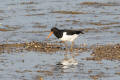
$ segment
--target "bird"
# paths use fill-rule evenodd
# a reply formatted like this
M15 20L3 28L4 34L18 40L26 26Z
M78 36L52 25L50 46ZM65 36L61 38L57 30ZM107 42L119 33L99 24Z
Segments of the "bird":
M49 34L47 38L49 39L49 37L53 34L59 39L64 42L68 41L71 42L72 42L71 47L71 52L73 49L74 41L79 35L80 34L84 34L82 30L77 30L63 29L59 29L55 27L53 27L52 29L51 27L51 32ZM67 49L67 45L65 43L66 47Z

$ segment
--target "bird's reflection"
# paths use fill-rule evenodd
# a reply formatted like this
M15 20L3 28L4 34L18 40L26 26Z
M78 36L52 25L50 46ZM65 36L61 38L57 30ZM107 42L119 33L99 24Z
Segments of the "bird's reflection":
M72 58L65 58L59 62L55 65L54 70L55 71L59 73L60 72L64 72L68 71L72 69L73 70L77 67L78 63L76 59Z

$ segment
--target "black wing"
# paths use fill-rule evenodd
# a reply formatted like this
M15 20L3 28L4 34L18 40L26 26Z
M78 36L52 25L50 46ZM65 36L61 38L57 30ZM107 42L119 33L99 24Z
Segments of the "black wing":
M82 30L77 31L79 30L64 30L64 32L67 32L67 35L71 35L78 34L84 34Z

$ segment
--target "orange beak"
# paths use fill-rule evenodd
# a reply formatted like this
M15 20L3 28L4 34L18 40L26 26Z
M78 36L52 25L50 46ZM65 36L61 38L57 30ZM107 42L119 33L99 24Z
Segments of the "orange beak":
M50 32L47 38L49 39L49 38L53 33L54 32Z

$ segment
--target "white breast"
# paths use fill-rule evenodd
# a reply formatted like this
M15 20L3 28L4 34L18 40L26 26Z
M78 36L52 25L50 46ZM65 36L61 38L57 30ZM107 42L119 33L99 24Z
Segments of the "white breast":
M78 36L77 34L71 35L67 35L66 31L65 33L64 31L63 34L62 38L60 38L60 40L65 41L71 41L71 42L75 40Z

